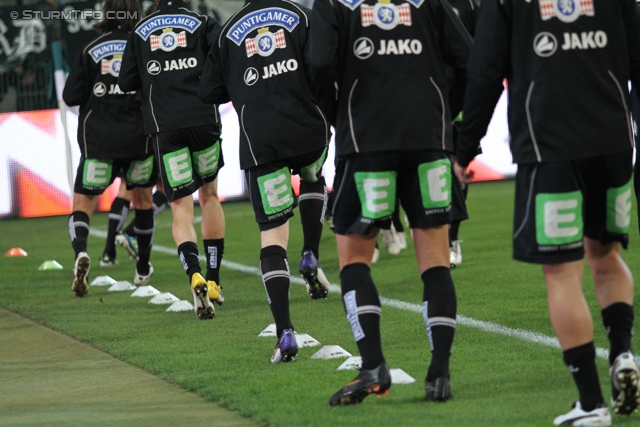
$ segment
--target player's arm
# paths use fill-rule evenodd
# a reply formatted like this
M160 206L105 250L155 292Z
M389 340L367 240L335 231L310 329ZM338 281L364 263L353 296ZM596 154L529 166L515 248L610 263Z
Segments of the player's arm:
M636 7L635 0L625 0L623 5L622 16L623 16L629 54L630 66L630 78L634 87L637 90L640 86L640 1Z
M509 1L502 5L502 0L483 0L479 15L474 46L470 58L468 70L468 80L465 94L464 109L464 118L459 135L456 152L458 165L465 169L477 154L480 140L485 135L494 110L503 90L502 80L506 77L510 62L510 44L511 36Z
M66 80L62 95L65 103L70 106L81 105L87 100L86 82L86 78L83 61L83 53L81 52L77 57L69 74Z
M222 56L223 50L221 36L221 28L217 28L214 34L217 34L211 45L199 83L198 96L201 101L208 104L222 104L231 101L227 90L224 83Z
M142 86L136 54L136 42L135 33L133 30L129 35L122 59L120 72L118 78L118 86L123 92L127 92L140 90Z
M458 116L463 107L465 89L467 80L467 66L473 42L463 23L455 12L451 7L447 0L440 0L439 4L437 4L440 27L440 47L445 63L452 67L454 80L448 95L448 103L452 119Z
M338 52L340 29L336 14L335 3L328 0L315 0L311 16L309 33L305 51L306 62L312 91L319 105L332 124L335 124L335 119L337 107L336 90L336 83L338 75Z

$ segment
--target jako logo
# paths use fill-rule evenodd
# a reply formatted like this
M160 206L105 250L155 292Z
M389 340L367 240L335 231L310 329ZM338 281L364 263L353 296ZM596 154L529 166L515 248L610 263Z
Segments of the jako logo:
M244 76L244 81L246 85L250 86L254 84L258 81L259 75L257 69L250 67L245 71Z
M536 54L542 57L549 57L553 55L556 51L558 46L557 40L553 34L546 32L542 32L537 35L534 40L533 47Z
M380 40L380 46L377 53L379 55L397 55L410 54L419 55L422 51L422 45L420 41L415 39L413 40L407 39L402 40Z
M561 48L564 50L571 50L578 49L583 50L599 48L603 48L607 46L608 42L607 34L603 31L595 31L597 32L589 31L591 32L573 33L564 33L564 43Z
M156 75L160 73L161 69L161 66L159 62L155 60L152 60L147 63L147 69L148 73L152 75Z
M273 76L285 73L289 71L294 71L298 69L298 62L294 59L289 59L289 60L277 62L276 64L270 64L267 68L267 66L263 67L264 73L262 77L263 79L267 79Z
M162 71L169 71L186 69L193 68L197 67L197 59L193 57L189 58L184 58L176 60L165 60L165 66Z
M107 89L105 84L101 82L99 82L94 85L93 92L96 97L100 97L104 96L107 92Z
M354 46L354 53L356 57L362 60L367 59L373 55L374 51L374 44L369 38L365 37L361 37L355 41Z

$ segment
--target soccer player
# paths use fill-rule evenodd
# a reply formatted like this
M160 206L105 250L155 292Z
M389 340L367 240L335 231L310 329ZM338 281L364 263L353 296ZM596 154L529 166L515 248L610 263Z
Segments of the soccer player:
M116 244L124 248L132 259L137 259L138 255L138 247L137 234L135 230L135 220L129 222L125 228L124 224L127 218L131 201L131 191L127 190L125 181L123 179L120 186L118 195L113 201L110 209L107 236L104 250L100 262L100 266L111 266L117 264L116 253ZM156 190L152 196L152 207L154 220L158 215L164 211L167 206L167 201L160 182L156 184Z
M225 220L217 191L217 179L220 168L224 165L220 137L220 116L216 105L203 104L197 97L198 82L210 47L220 24L213 19L185 9L183 0L158 0L158 10L141 20L129 37L123 58L119 82L121 90L141 90L143 97L143 112L145 132L153 135L153 146L159 161L162 184L173 213L172 234L177 247L179 259L189 278L196 316L202 320L215 318L214 302L222 304L224 300L220 285L219 271L224 249ZM207 264L206 276L201 274L196 232L194 226L194 201L192 195L197 189L202 210L201 230Z
M456 171L462 183L473 177L465 168L477 153L476 147L484 135L506 78L509 91L509 124L513 157L517 165L513 245L513 257L518 260L542 265L546 281L551 321L563 351L563 358L573 376L579 392L579 399L568 413L554 418L555 425L610 425L611 417L601 391L596 368L592 318L583 293L583 259L585 254L595 282L596 294L610 343L611 404L615 413L630 414L639 407L638 368L631 350L633 323L633 277L620 255L620 246L627 247L631 211L632 131L630 124L628 82L640 83L640 17L634 0L611 0L506 2L498 0L483 0L476 33L475 45L470 61L462 127L458 143Z
M102 35L88 45L77 58L67 79L62 97L67 104L80 106L78 137L81 153L74 189L73 211L69 220L69 231L76 256L72 289L76 296L83 297L88 291L88 276L90 268L90 258L87 252L87 243L90 219L97 204L97 196L103 193L119 173L123 174L128 189L132 190L133 203L136 210L135 222L139 240L139 255L134 276L134 284L141 285L148 283L153 273L153 267L149 261L155 225L152 208L152 188L157 180L158 174L156 163L149 140L143 131L140 94L123 90L116 84L128 34L134 27L140 15L140 8L138 0L106 0L104 7L106 18L94 26Z
M429 401L445 401L451 398L449 363L456 323L456 294L449 268L448 233L451 203L451 121L459 112L450 113L447 103L447 64L455 69L457 77L463 78L472 41L459 30L462 24L445 0L406 1L396 0L316 0L312 15L307 58L314 90L336 127L336 153L340 159L336 175L338 182L333 217L340 263L342 295L348 319L362 359L362 368L356 378L330 398L330 405L357 403L370 394L385 395L391 384L390 372L382 351L380 331L381 304L370 270L370 266L379 229L389 229L397 197L406 212L412 233L423 286L423 312L433 352L425 383L426 397Z
M451 269L462 263L462 252L461 245L462 241L459 237L459 230L462 221L468 219L468 215L466 205L466 200L468 192L468 185L464 183L460 183L454 174L452 174L452 199L451 222L449 229L449 256ZM478 7L475 0L447 0L460 19L468 33L473 37L475 32L475 23ZM456 83L452 70L449 71L449 101L454 103L464 98L458 92L464 92L465 86ZM454 151L455 149L457 132L463 115L459 115L452 124L453 131ZM451 110L460 110L462 105L450 105Z
M299 269L307 284L308 292L313 299L326 298L329 285L317 260L326 203L326 187L321 172L326 156L330 133L330 125L312 97L304 62L304 54L309 28L309 9L284 0L251 0L226 23L211 49L200 84L200 97L204 102L217 103L233 101L242 129L240 143L240 162L249 185L252 204L261 234L260 268L270 307L275 320L278 338L271 362L288 362L296 356L298 351L289 310L290 273L287 252L289 233L289 220L297 203L291 185L291 173L298 174L301 179L299 205L305 243Z

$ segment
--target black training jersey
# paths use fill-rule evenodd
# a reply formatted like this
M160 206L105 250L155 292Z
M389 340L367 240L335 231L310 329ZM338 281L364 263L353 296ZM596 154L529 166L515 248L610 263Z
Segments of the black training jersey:
M316 0L313 9L307 58L314 89L323 100L323 108L335 117L337 155L398 150L413 150L436 149L452 151L451 130L451 116L448 106L447 64L455 68L457 74L464 75L471 44L460 30L462 24L445 0ZM338 83L337 102L331 100L335 91L333 82Z
M629 114L628 80L640 81L640 16L634 0L483 0L477 24L475 43L469 66L469 77L464 106L464 116L458 149L458 161L465 167L475 155L475 148L485 133L496 103L503 89L503 79L507 78L509 97L508 116L513 157L516 163L528 163L573 160L598 156L628 150L633 143Z
M209 124L220 124L220 119L216 105L202 103L197 96L198 82L203 69L207 54L215 36L214 32L219 29L219 23L212 18L193 12L181 6L185 3L181 0L161 0L158 11L148 16L137 24L135 30L131 32L123 57L122 68L118 82L123 90L141 90L143 99L144 124L146 133L154 133Z
M117 80L128 34L121 30L115 29L102 35L92 42L78 55L66 81L63 93L63 99L68 106L79 105L79 115L77 137L81 152L85 158L104 159L111 159L133 157L154 152L148 143L143 128L141 104L141 97L138 92L123 92L117 84Z
M464 26L471 36L474 36L475 32L475 23L477 15L478 8L479 8L475 1L476 0L447 0L452 7L455 13L457 14Z
M223 27L221 32L213 44L200 82L200 100L209 103L224 103L231 99L238 114L240 127L240 167L246 169L278 159L285 159L306 153L327 145L330 137L330 126L312 97L304 61L304 54L309 28L309 10L286 0L249 0Z

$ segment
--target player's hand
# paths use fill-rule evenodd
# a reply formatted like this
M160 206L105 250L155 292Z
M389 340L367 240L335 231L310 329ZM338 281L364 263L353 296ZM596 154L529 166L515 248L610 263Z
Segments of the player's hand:
M469 170L468 167L463 167L459 165L455 156L453 156L453 161L454 171L458 179L461 183L468 184L472 182L476 173L472 170Z

